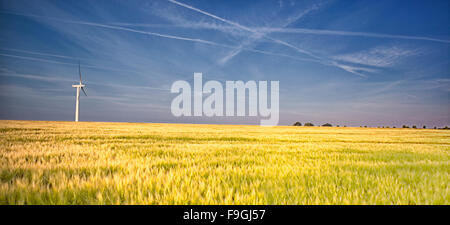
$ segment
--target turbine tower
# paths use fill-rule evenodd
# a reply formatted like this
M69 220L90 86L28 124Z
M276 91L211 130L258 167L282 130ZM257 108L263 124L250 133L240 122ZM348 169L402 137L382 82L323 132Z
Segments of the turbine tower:
M80 80L79 84L72 85L72 87L76 88L76 101L75 118L75 122L78 122L79 118L79 107L80 89L81 89L86 96L88 96L87 95L84 89L85 85L83 84L82 83L81 73L80 66L80 62L79 65L79 74Z

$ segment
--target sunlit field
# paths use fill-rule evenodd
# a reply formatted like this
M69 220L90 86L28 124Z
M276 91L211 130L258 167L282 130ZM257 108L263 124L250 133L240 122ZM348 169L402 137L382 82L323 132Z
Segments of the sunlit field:
M256 126L124 123L0 121L0 204L7 204L450 204L450 130L417 129L296 127L264 127Z

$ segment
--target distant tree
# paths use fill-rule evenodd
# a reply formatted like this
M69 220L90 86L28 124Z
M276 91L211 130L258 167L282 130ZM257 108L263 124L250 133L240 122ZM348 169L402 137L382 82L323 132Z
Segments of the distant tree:
M442 129L448 130L449 129L448 126L446 126Z
M364 127L365 128L367 128L366 124Z
M340 125L335 126L338 127L340 127Z
M424 124L423 129L426 129L426 125L425 126Z
M437 129L436 125L434 128L435 129Z
M403 125L402 128L409 128L409 126L405 125Z
M294 123L293 126L302 126L302 124L301 123L297 121L297 122Z
M332 127L332 124L328 123L326 123L321 126L325 127Z
M388 126L386 126L386 128L391 128Z
M393 128L396 128L394 125Z
M344 127L347 127L345 124Z
M314 124L309 122L308 122L303 125L305 126L314 126Z
M413 125L412 128L416 129L418 127L415 125Z

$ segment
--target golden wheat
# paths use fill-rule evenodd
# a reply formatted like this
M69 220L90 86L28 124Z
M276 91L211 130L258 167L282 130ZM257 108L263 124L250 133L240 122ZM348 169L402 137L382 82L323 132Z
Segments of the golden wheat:
M0 204L7 204L450 204L450 198L450 153L450 132L445 130L413 129L342 128L308 127L271 127L228 125L209 125L73 122L0 121Z

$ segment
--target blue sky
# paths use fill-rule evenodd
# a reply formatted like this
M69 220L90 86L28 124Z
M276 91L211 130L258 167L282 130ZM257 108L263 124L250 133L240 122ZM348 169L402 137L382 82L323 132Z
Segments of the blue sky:
M75 89L70 86L78 79L77 63L80 59L89 97L81 96L80 121L93 121L259 124L260 117L174 117L170 112L170 103L176 95L169 92L172 82L182 79L192 82L194 72L203 72L203 80L280 80L280 125L289 125L297 121L319 124L327 123L354 126L398 126L405 124L431 127L450 125L450 22L448 1L395 1L391 0L343 1L205 1L168 1L164 0L144 1L52 1L0 0L0 100L2 104L0 119L53 120L74 120Z

